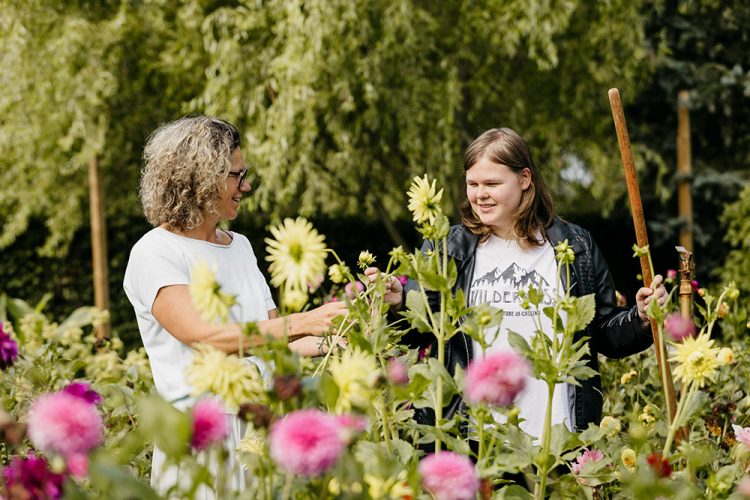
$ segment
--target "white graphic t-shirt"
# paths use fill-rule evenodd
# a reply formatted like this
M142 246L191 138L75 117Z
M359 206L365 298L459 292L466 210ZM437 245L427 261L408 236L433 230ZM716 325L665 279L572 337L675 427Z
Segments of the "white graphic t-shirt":
M551 336L552 322L547 316L533 308L526 310L522 308L518 291L526 291L532 286L537 288L541 285L544 296L540 309L554 304L559 286L557 282L557 265L552 247L548 241L539 247L521 248L515 240L506 240L493 235L477 246L475 266L468 299L470 307L485 303L504 311L499 333L496 338L497 327L488 328L485 332L485 338L491 343L486 354L502 351L512 350L508 341L508 331L514 331L530 341L541 319L542 330ZM547 402L547 387L545 382L531 377L527 382L526 387L513 404L520 410L520 415L525 421L520 424L521 429L533 436L541 438ZM568 428L572 428L572 409L569 405L567 384L557 384L553 395L552 424L565 423ZM474 357L482 357L481 345L474 341ZM504 417L496 413L495 418L500 422Z

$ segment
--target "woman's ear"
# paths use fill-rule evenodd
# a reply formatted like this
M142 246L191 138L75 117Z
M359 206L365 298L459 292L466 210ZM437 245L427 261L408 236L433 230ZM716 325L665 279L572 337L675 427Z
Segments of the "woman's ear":
M530 168L524 168L519 174L519 179L522 190L526 190L531 184L531 180L532 176Z

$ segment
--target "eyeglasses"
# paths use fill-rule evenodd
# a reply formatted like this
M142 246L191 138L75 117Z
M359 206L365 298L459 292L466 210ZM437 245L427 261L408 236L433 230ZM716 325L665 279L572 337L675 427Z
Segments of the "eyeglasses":
M238 188L242 188L241 187L246 178L248 174L248 169L247 167L243 167L243 169L239 172L233 172L231 170L228 174L229 177L236 178L238 179Z

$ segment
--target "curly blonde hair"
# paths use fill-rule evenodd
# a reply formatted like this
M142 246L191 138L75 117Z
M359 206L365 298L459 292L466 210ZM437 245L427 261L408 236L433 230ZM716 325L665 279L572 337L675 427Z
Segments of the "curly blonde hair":
M144 164L139 192L145 216L154 227L165 224L174 229L185 230L193 229L201 225L208 214L216 214L216 205L219 199L220 191L230 171L232 154L240 145L240 135L236 127L223 120L202 116L187 116L161 126L149 136L143 154Z

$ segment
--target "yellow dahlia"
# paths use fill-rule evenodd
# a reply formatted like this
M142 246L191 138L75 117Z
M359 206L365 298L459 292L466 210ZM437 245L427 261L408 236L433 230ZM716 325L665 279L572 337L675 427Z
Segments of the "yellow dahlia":
M305 291L298 289L293 288L284 290L282 297L282 300L285 307L289 312L296 312L301 310L306 304L308 299L308 295Z
M235 296L224 293L215 278L215 273L205 261L198 261L192 267L190 271L191 281L189 288L189 292L193 303L197 310L201 313L201 317L208 322L227 322L229 315L229 310L236 302Z
M233 410L238 409L240 404L250 401L257 401L263 398L265 391L260 373L256 365L250 362L245 361L234 355L229 355L209 345L198 343L195 347L195 355L192 362L186 369L187 382L193 387L192 395L197 396L207 393L215 394L223 400L228 409Z
M714 342L706 335L701 335L697 337L688 337L675 347L675 355L669 360L679 363L675 370L676 377L686 383L695 383L699 388L704 386L708 380L714 380L719 362L716 357L720 349L712 347Z
M434 179L431 184L426 174L421 178L415 176L407 194L409 198L408 209L412 212L414 221L419 224L427 222L432 222L436 217L442 213L440 206L443 190L436 191L436 182Z
M611 416L604 416L600 423L600 428L606 431L608 437L613 437L617 435L621 430L621 422L617 419Z
M335 264L330 266L328 270L328 274L332 282L338 284L345 282L350 274L350 270L348 266L344 264Z
M725 365L732 364L735 360L735 356L731 348L725 347L718 352L717 359L721 365Z
M281 288L301 290L307 290L309 284L314 283L325 273L326 248L323 237L313 228L312 224L303 218L292 219L287 217L282 224L270 229L274 239L268 238L264 241L268 244L266 260L270 262L271 283L275 286Z
M637 458L636 452L630 448L624 448L621 453L621 460L625 467L631 471L635 469L636 462Z
M622 375L620 380L622 385L629 383L633 378L637 376L637 371L633 370L630 371Z
M374 357L370 354L357 348L344 350L340 357L333 359L330 364L329 371L339 390L338 398L334 410L337 414L348 412L354 407L362 409L367 409L371 403L371 397L374 386L380 374Z
M364 270L373 264L376 260L373 254L367 250L360 251L358 258L358 266Z

